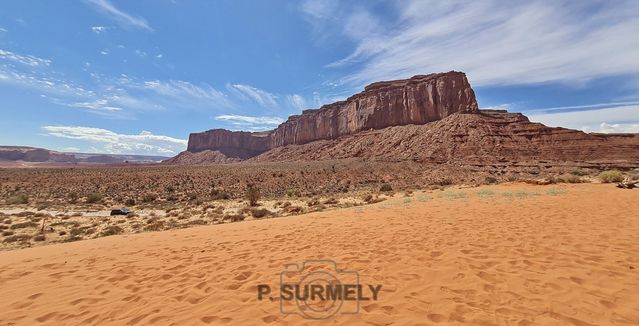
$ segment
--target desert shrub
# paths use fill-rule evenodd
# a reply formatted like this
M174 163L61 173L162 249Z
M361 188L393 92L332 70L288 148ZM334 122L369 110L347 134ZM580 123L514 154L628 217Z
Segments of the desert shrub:
M7 204L28 204L29 200L28 196L25 194L19 194L12 197L11 197L7 200Z
M374 199L373 198L372 194L367 194L362 197L363 202L364 201L366 202L370 202Z
M453 184L453 180L449 177L445 177L447 178L443 178L434 182L435 185L442 186L446 186L451 185Z
M27 222L16 223L11 225L11 229L19 229L31 227L37 227L38 225L38 223L31 221Z
M77 193L75 192L69 192L67 196L69 203L76 203L79 197Z
M583 176L588 175L588 172L587 172L583 170L574 170L570 172L571 175L578 176Z
M287 201L281 204L282 209L283 208L285 208L291 206L291 202Z
M337 204L340 202L336 199L334 198L330 198L326 200L325 199L324 204L331 205Z
M123 232L124 231L121 227L117 226L110 226L108 227L100 233L100 236L109 236L119 234Z
M71 242L78 241L83 239L83 237L79 236L70 236L63 241L65 242Z
M67 234L67 232L63 230L58 232L59 236L63 236Z
M256 218L260 218L271 215L273 213L268 210L264 208L260 208L262 209L252 209L250 212L252 216Z
M12 220L10 219L6 219L2 222L5 224L12 224Z
M566 174L559 177L558 178L561 182L568 183L584 183L585 181L585 180L576 175L570 174Z
M380 191L384 192L388 192L393 190L391 185L387 183L385 183L380 187Z
M9 228L9 226L2 224L0 224L0 230L5 230Z
M14 232L12 231L3 231L2 234L2 236L10 236L14 234Z
M164 223L165 222L154 219L152 219L147 221L148 224L142 229L145 231L158 231L163 229L164 227Z
M317 199L314 198L310 200L307 203L307 205L310 207L315 206L320 204L320 201Z
M19 235L14 235L7 237L2 242L9 243L21 241L20 242L28 241L31 237L30 235L25 234L21 234Z
M598 177L601 182L604 183L622 182L624 178L623 173L617 170L607 170L609 171L604 171L599 174Z
M303 212L303 208L298 206L287 206L284 210L285 212L290 213L299 213Z
M133 206L137 203L136 202L133 198L128 198L127 200L126 198L125 205L128 206Z
M95 192L92 193L90 193L86 198L85 202L88 203L97 203L103 200L103 195L99 193Z
M212 200L226 200L231 198L231 196L228 192L220 190L214 188L214 189L211 190L211 196Z
M485 182L488 184L494 184L498 182L497 178L496 178L492 176L486 176L485 178Z
M246 198L249 202L250 207L251 206L257 206L257 203L260 198L260 193L259 188L253 184L249 184L246 188Z
M205 225L209 223L207 221L202 219L200 219L196 220L190 221L182 225L186 227L188 226L197 225Z
M287 196L290 197L300 197L301 195L301 194L299 190L287 190Z
M142 198L142 202L146 203L150 203L155 201L157 199L157 195L150 193L146 193L148 194L144 194Z
M34 242L35 241L44 241L46 240L46 236L43 234L39 234L33 237Z
M237 222L242 221L245 219L245 216L240 214L233 214L231 215L225 215L223 218L224 221L229 220L233 222Z

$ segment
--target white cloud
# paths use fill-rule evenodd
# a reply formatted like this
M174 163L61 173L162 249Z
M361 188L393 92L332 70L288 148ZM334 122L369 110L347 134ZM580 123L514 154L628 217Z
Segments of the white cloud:
M137 49L139 50L135 50L136 55L137 55L141 58L145 58L147 55L148 54L144 51Z
M328 19L334 17L333 13L338 9L338 0L308 0L303 2L302 6L302 10L307 14L315 18Z
M297 94L295 94L287 96L287 98L293 107L302 110L306 107L306 103L305 99L301 96Z
M230 84L226 86L228 90L241 97L247 98L252 100L257 103L261 106L267 106L274 107L277 105L276 102L277 96L268 92L254 87L249 85L236 84L232 85Z
M246 116L230 114L226 115L220 115L215 117L214 119L220 121L225 121L229 122L234 125L242 126L257 125L268 125L275 126L280 124L286 120L276 117L262 117Z
M564 127L574 129L579 129L588 132L638 132L637 127L639 124L639 105L626 105L621 106L578 111L565 112L561 111L542 113L532 113L528 116L531 121L540 122L546 125L556 127Z
M226 95L222 92L206 84L199 86L185 81L175 80L165 81L156 80L152 81L146 81L139 85L135 85L132 87L140 87L144 89L152 91L159 95L184 102L199 101L205 101L210 104L214 104L222 106L228 106L229 104Z
M163 54L159 54L155 56L155 57L159 59L163 58Z
M591 2L564 2L538 1L512 2L506 5L501 1L433 1L413 0L399 2L395 20L379 24L373 15L362 10L354 11L330 8L330 13L325 12L325 7L304 6L303 11L315 19L324 18L328 26L336 19L346 22L342 32L353 39L357 45L350 55L328 65L332 67L356 63L355 72L342 79L343 83L360 86L375 81L403 78L418 74L456 70L466 71L473 85L525 84L554 81L584 82L595 78L619 75L636 75L639 71L639 38L631 37L639 32L639 20L636 15L639 10L639 1L615 1L598 4Z
M4 32L4 33L8 32L8 30L4 28L0 27L0 32Z
M93 32L99 35L100 34L106 32L106 31L111 28L104 26L93 26L91 28Z
M115 107L111 106L109 106L109 101L105 99L100 99L90 102L81 102L69 104L70 107L84 108L92 110L115 111L122 111L122 108Z
M85 0L91 4L97 9L101 12L107 15L114 20L122 25L134 27L150 31L154 31L153 30L145 19L141 17L137 17L127 13L117 8L111 3L107 0Z
M639 123L631 124L608 124L604 122L600 124L598 132L607 133L639 133Z
M73 126L43 126L42 129L50 136L88 142L94 146L103 146L101 147L95 147L100 152L119 154L137 154L160 155L174 155L186 149L187 141L183 139L172 138L168 136L156 135L148 131L143 131L138 135L121 134L105 129L89 127Z
M29 55L21 55L8 51L0 49L0 59L8 60L33 67L50 66L51 60L44 59Z

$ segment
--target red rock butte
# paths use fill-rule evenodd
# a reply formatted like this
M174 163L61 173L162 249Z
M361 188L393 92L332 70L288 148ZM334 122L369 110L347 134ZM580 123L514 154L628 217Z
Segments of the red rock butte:
M253 156L273 148L293 144L302 144L323 139L333 139L365 130L385 128L391 126L414 124L423 124L441 119L456 112L473 113L479 111L474 93L464 73L452 71L450 72L415 76L409 79L373 83L366 87L364 91L350 97L346 100L326 105L314 110L304 110L301 115L290 116L287 120L272 131L255 133L249 132L234 132L223 129L215 129L199 133L190 133L187 152L199 152L205 150L216 150L245 158Z
M300 115L291 116L274 130L262 132L248 132L217 129L190 134L187 151L165 162L181 164L226 163L249 159L253 161L288 161L338 159L357 157L367 159L374 158L431 162L535 162L625 162L631 165L639 165L639 134L589 134L577 130L549 127L529 121L523 114L496 110L479 110L474 92L464 72L451 72L416 76L403 80L376 82L346 100L322 106L318 109L306 110Z

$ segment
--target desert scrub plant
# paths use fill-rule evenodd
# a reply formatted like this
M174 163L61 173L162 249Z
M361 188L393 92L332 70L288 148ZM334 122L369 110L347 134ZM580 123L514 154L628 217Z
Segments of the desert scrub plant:
M380 190L382 192L389 192L393 190L391 185L387 183L385 183L381 185Z
M607 170L609 171L604 171L599 174L598 177L601 182L604 183L622 182L624 178L623 173L617 170Z
M29 199L27 195L25 194L19 194L17 195L16 195L7 199L7 204L27 204L29 203Z
M14 229L19 229L33 227L37 227L39 224L35 222L31 221L27 222L24 222L12 224L10 228L16 230Z
M85 202L88 203L97 203L103 200L103 195L99 193L95 192L92 193L90 193L86 198Z
M498 181L498 179L492 176L486 176L485 178L485 182L488 184L496 184Z
M449 177L445 177L447 178L443 178L434 182L435 185L440 186L446 186L451 185L453 184L453 180Z
M264 208L258 209L254 208L250 210L251 215L255 218L261 218L267 216L272 215L272 212Z
M38 234L33 237L34 242L35 241L39 241L37 242L45 241L46 239L46 238L45 234Z
M121 233L124 231L121 227L117 226L110 226L108 227L100 233L100 236L107 236L116 235Z
M143 203L150 203L154 202L157 198L157 195L156 195L152 193L148 193L143 195L142 200Z
M242 221L245 219L245 216L240 214L233 214L231 215L225 215L222 219L226 221L229 220L233 222L237 222Z
M577 175L569 174L564 174L566 175L559 176L557 179L562 182L565 183L582 183L586 182L585 180L581 178Z
M2 241L6 243L19 242L25 242L32 238L30 237L32 236L25 234L21 234L17 235L14 235L7 237Z
M250 207L251 206L257 206L258 202L260 198L260 191L258 187L253 184L252 183L247 185L246 190L246 198L249 202Z

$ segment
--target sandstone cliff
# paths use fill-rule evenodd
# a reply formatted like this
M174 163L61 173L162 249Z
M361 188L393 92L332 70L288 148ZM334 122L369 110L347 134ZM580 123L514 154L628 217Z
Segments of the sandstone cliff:
M292 116L274 130L262 133L234 132L222 129L190 134L187 151L192 153L208 150L218 151L230 157L235 157L243 159L254 156L273 148L294 144L301 144L324 139L332 139L370 129L379 129L397 125L422 124L438 120L457 112L470 113L477 112L478 108L474 93L464 73L457 72L413 76L409 79L375 83L366 87L364 91L351 97L346 100L323 106L316 110L306 110L300 115Z

